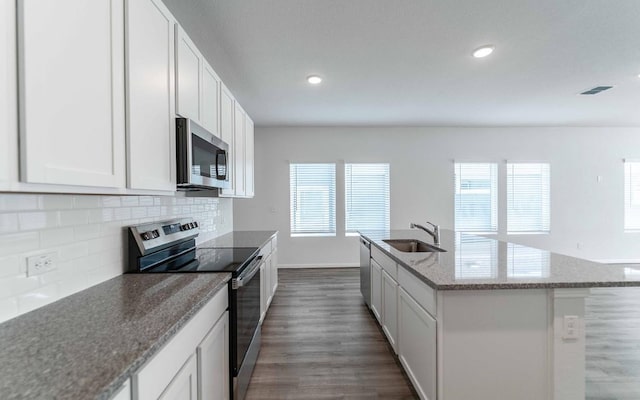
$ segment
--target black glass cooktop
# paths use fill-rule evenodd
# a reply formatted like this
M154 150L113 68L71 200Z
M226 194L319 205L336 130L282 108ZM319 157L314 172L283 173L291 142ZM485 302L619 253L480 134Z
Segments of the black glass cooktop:
M196 251L196 257L198 261L198 265L196 271L203 272L224 272L239 273L246 265L250 263L257 254L258 248L198 248Z
M154 266L144 271L154 273L161 272L229 272L236 276L258 255L258 247L249 247L247 248L198 248L187 252L176 258L172 258L166 262L158 263Z

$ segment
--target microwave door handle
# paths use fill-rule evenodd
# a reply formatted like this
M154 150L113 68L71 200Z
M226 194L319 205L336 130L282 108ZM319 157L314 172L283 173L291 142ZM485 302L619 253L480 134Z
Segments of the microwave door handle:
M226 180L226 158L225 151L223 150L218 150L216 153L215 167L216 169L216 179L221 180ZM224 172L222 175L220 172L220 167L221 163L219 161L222 156L225 166L223 173Z

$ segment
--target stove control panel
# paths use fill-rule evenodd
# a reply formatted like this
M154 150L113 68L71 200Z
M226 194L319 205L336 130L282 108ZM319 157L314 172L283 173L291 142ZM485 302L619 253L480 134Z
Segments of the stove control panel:
M141 255L145 254L157 248L163 248L173 243L198 236L200 226L198 222L191 218L183 218L173 220L148 223L129 227L130 235L136 243Z

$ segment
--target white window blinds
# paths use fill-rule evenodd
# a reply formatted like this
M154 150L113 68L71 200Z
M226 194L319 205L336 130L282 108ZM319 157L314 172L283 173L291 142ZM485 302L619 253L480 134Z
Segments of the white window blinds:
M507 163L507 233L548 233L550 229L550 165L546 163Z
M496 232L498 227L497 220L497 163L455 163L455 227L456 231L477 232Z
M290 164L290 212L291 236L324 235L335 235L336 227L335 206L336 202L335 171L335 164L308 164Z
M345 203L346 233L353 233L359 230L374 231L389 231L390 219L389 168L389 164L382 163L368 164L345 164Z
M624 164L625 184L625 192L624 196L625 200L624 229L626 232L640 231L640 161L631 162L626 160Z

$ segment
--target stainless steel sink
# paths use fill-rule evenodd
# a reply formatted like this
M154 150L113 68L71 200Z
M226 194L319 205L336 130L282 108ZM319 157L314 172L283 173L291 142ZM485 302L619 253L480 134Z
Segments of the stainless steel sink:
M404 252L445 252L446 250L437 247L426 243L419 240L411 239L391 239L387 240L382 240L397 250Z

